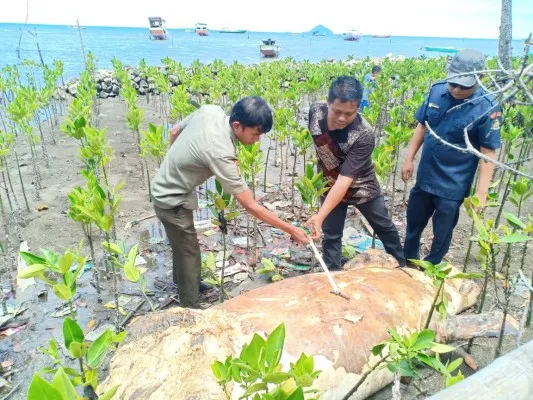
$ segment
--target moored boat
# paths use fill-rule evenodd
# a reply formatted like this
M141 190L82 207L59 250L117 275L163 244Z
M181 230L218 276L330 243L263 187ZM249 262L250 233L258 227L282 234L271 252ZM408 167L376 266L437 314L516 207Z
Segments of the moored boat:
M195 31L197 35L202 36L208 36L209 32L207 25L208 24L202 23L197 23L195 27Z
M353 29L351 30L349 30L343 34L343 39L347 41L357 41L361 38L361 34L359 30Z
M248 30L232 29L224 27L218 32L223 33L241 34L248 32L246 31Z
M276 57L278 56L280 51L280 46L275 42L277 41L270 39L266 39L268 40L262 40L263 44L260 45L260 53L265 57Z
M165 20L160 17L149 17L150 29L149 27L150 39L153 40L164 40L168 39L168 32L165 25Z
M449 46L445 46L441 47L437 46L425 46L421 48L425 51L443 52L446 53L456 53L463 49L460 48L457 48Z

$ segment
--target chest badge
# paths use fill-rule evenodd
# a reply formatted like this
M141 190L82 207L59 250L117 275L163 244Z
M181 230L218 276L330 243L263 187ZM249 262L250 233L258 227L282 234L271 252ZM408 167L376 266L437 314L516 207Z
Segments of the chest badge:
M437 104L430 102L428 105L428 107L438 109L440 109L440 105L439 107Z

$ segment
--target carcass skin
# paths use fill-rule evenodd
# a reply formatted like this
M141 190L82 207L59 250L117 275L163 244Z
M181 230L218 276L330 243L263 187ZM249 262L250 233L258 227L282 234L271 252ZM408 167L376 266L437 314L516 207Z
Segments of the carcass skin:
M253 290L204 311L175 308L135 319L128 329L129 337L112 358L109 375L101 389L108 389L117 384L121 384L116 399L190 400L226 399L211 372L210 364L229 355L238 355L244 343L248 342L255 332L266 335L284 321L286 329L286 339L282 363L286 368L303 353L315 356L315 368L322 371L314 386L322 392L322 399L338 400L342 398L364 372L378 360L369 351L374 345L389 338L386 328L393 328L401 333L422 329L437 289L422 272L414 270L405 271L398 268L395 261L382 253L371 252L357 257L346 266L346 270L334 273L333 278L346 298L331 293L331 288L325 275L321 273L305 275L288 279ZM448 314L454 315L473 305L479 293L479 287L471 280L448 280L444 292L449 301ZM392 376L387 369L379 369L373 372L352 398L357 399L364 398L391 382ZM434 323L440 337L459 337L446 331L447 323ZM231 389L235 400L243 392L236 386Z

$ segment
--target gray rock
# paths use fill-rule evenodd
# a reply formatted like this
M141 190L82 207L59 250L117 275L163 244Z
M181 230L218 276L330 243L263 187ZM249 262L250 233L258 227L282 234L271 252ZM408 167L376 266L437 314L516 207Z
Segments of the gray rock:
M142 80L140 76L138 76L138 75L134 77L133 80L134 83L139 84L141 81Z
M155 83L155 81L153 77L148 77L147 81L148 81L149 84L151 84Z
M104 82L102 82L100 83L101 91L106 91L108 87L108 85Z
M143 87L139 87L138 92L139 95L145 95L146 93L146 89Z
M113 84L112 87L112 92L115 93L119 93L119 86L117 84Z
M143 79L139 82L139 86L145 88L147 88L149 86L147 81Z
M134 82L132 82L132 85L134 88L135 89L138 91L140 86L139 85L138 83Z
M107 77L103 79L103 82L109 85L113 83L113 79L111 77Z
M108 87L107 85L104 91L107 93L111 93L112 91L112 85L108 85Z
M170 83L174 85L179 85L181 83L179 78L177 76L173 75L169 75L168 78Z
M99 82L98 84L97 82L96 87L97 92L100 92L102 90L102 86Z
M105 99L109 97L109 94L103 91L99 93L99 97L103 99Z

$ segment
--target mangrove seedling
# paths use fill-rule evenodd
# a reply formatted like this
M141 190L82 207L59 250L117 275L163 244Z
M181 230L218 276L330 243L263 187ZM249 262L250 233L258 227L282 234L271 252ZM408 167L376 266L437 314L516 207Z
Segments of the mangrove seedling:
M223 362L215 361L211 366L213 374L222 388L227 399L231 398L227 385L231 382L237 383L245 391L240 399L267 400L317 400L319 391L310 388L321 372L315 370L313 356L307 356L303 352L295 364L290 363L290 368L288 372L283 372L283 365L280 363L283 351L285 336L285 327L282 323L265 339L255 333L250 343L244 345L239 356L235 358L230 355Z
M314 214L318 207L321 196L328 191L328 183L325 179L324 181L322 171L315 174L312 162L306 165L305 175L295 184L301 194L302 200L309 208L310 213Z

